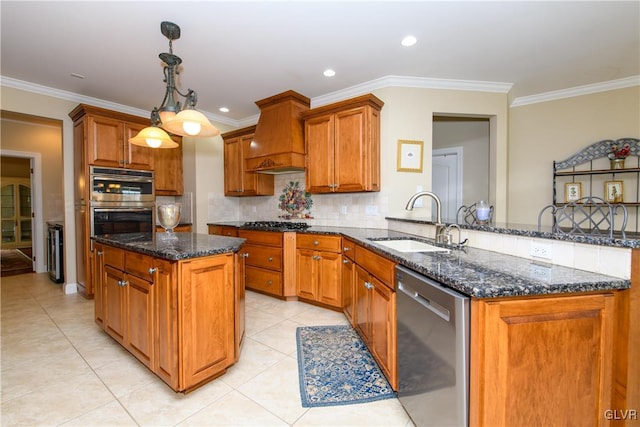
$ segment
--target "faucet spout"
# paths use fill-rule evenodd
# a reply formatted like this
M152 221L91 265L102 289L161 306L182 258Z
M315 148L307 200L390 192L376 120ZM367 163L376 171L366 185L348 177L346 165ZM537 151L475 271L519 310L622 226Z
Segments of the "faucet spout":
M436 242L440 243L444 243L444 233L445 227L442 223L441 214L441 201L439 197L434 193L429 191L423 191L415 194L410 198L406 205L405 209L409 211L413 210L415 204L418 199L424 196L429 196L435 201L436 205L436 213L435 236Z

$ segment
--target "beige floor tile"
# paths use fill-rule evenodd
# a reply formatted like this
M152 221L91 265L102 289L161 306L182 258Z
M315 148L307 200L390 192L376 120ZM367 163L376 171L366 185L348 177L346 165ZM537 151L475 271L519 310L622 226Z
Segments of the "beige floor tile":
M128 357L119 358L96 369L95 372L108 388L117 398L128 394L148 384L158 381L158 377L132 355L128 355Z
M270 347L255 341L249 337L245 337L239 360L236 364L230 367L227 371L220 379L233 388L237 388L286 357L286 355Z
M122 405L138 424L148 426L157 426L176 425L209 405L232 390L228 385L221 381L213 381L188 394L176 393L165 384L158 380L119 398Z
M253 310L247 309L246 311L245 336L249 337L258 333L282 321L282 317L275 314L271 314L260 310Z
M409 425L410 421L408 416L397 399L389 399L360 404L311 408L293 425L300 426L384 426L386 427L393 426L403 427Z
M237 389L239 391L282 419L291 424L301 417L308 409L302 407L299 388L297 361L294 358L288 357L264 371Z
M178 426L266 426L288 426L288 424L273 414L269 411L237 391L233 391L182 422Z
M139 426L125 410L118 401L114 400L102 406L88 412L61 425L63 426L86 427L114 427Z
M14 399L2 403L0 407L2 423L3 426L27 426L58 425L75 418L113 400L113 396L104 385L93 373L91 372L81 375L69 376L63 380L58 381L50 385L46 385Z
M330 310L310 305L308 309L290 318L290 320L294 321L302 325L307 326L341 325L345 325L349 323L343 313Z
M289 320L285 320L256 334L251 337L255 341L259 342L288 355L295 354L297 350L296 337L296 329L303 325Z

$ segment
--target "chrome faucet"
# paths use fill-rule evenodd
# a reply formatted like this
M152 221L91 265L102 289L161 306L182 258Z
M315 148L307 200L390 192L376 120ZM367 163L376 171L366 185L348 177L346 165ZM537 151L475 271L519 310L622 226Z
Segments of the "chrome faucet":
M445 243L445 226L442 222L441 215L441 201L439 197L434 193L427 191L423 191L415 194L410 198L406 205L405 209L409 211L413 210L416 201L420 198L424 196L428 196L432 198L436 203L436 222L435 239L437 243Z

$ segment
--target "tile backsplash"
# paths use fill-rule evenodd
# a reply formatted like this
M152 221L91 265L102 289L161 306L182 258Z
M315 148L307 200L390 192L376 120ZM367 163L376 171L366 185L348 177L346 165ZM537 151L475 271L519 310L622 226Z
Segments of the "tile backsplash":
M313 206L310 213L313 218L305 219L310 225L379 228L387 228L387 221L385 217L389 210L389 198L382 192L373 192L369 193L312 194ZM305 172L275 175L274 196L263 196L240 198L227 197L219 194L210 193L208 197L208 222L242 220L279 220L283 212L278 208L279 198L284 187L290 182L299 182L304 189L305 179Z

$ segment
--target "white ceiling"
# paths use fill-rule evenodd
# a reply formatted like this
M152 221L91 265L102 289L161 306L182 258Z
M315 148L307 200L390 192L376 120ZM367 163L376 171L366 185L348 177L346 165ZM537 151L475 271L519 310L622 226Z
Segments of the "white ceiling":
M160 104L164 95L163 71L157 54L168 51L168 40L160 33L160 21L169 20L181 26L181 38L173 42L173 52L184 60L179 80L180 90L196 89L199 97L198 108L214 119L236 125L260 112L253 102L292 89L313 99L337 92L357 91L355 87L391 76L501 83L491 90L509 91L512 99L632 77L640 75L640 1L538 2L384 1L198 1L82 2L56 1L0 1L1 26L1 73L3 86L26 82L122 105L145 112ZM400 40L409 33L419 38L412 48L401 47ZM331 79L321 75L325 68L333 68L337 74ZM226 115L217 111L222 105L231 109ZM84 79L71 76L79 73Z

